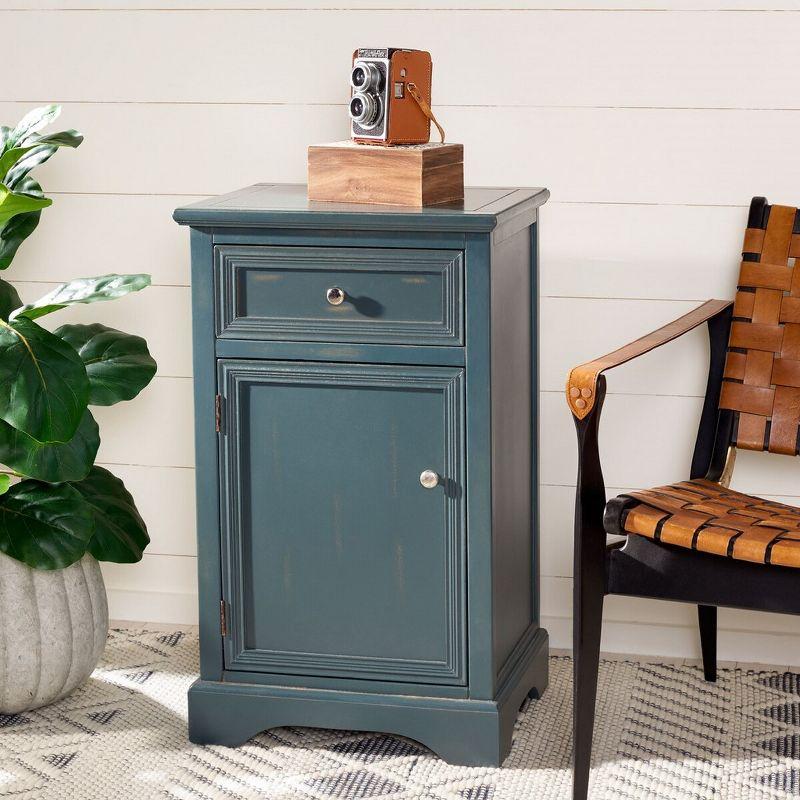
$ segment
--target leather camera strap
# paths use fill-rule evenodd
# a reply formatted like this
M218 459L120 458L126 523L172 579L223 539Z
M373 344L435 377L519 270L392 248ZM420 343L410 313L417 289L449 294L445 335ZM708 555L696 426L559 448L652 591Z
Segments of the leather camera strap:
M429 105L422 96L414 82L408 82L406 86L409 93L419 106L425 115L435 126L439 133L442 143L445 143L445 131L438 122Z

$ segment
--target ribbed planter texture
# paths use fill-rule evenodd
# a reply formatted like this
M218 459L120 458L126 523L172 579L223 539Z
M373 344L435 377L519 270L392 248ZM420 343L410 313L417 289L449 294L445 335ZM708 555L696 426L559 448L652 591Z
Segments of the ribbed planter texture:
M13 714L47 705L67 695L88 678L102 655L108 631L107 597L98 562L89 555L65 569L50 571L36 570L0 552L0 714Z

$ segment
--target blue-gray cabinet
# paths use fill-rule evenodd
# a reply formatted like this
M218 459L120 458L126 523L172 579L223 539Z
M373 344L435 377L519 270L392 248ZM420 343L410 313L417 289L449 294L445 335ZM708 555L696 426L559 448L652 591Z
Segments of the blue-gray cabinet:
M537 452L537 215L549 194L543 189L468 189L463 206L420 209L307 202L303 186L258 185L176 210L174 219L191 227L201 651L201 676L189 691L189 736L195 742L237 745L265 728L292 725L378 730L413 737L453 763L499 765L508 750L515 716L526 695L540 695L547 683L547 633L539 626Z

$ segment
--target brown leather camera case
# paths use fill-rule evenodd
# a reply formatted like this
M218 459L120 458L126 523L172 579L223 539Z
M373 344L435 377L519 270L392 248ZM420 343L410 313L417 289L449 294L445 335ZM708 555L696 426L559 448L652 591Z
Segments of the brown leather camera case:
M353 137L354 141L365 144L382 145L427 143L430 139L430 121L420 106L408 90L407 85L410 81L415 84L419 93L430 107L431 101L432 62L430 52L417 50L395 50L391 55L389 68L388 115L387 133L385 139L369 139ZM394 96L394 83L404 83L403 98L398 98ZM355 63L358 53L357 49L352 56Z

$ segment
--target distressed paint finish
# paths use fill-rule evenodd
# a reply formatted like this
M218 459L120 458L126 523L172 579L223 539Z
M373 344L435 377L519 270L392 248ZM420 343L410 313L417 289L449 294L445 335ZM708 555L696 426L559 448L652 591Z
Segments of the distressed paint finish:
M350 228L356 230L430 232L434 231L491 232L522 214L532 213L549 198L547 189L465 188L464 203L459 205L421 208L308 201L304 185L256 184L238 191L205 200L176 210L174 217L177 222L195 227L210 226L217 228L240 227L255 227L322 230Z
M175 211L176 221L192 226L193 296L201 622L201 678L189 691L190 736L193 741L235 745L267 727L294 725L380 730L413 737L454 763L498 765L507 753L516 713L526 695L539 696L547 684L547 633L538 627L536 352L537 348L536 225L547 190L467 189L464 208L410 209L307 202L303 187L259 185ZM321 304L321 286L345 284L350 275L372 314L361 327L347 328L360 309L347 309L338 328L336 312ZM289 285L283 302L262 283L248 285L226 273L224 254L244 254L257 280L259 265ZM432 468L444 478L433 490L420 486L419 473ZM424 282L394 289L397 276L424 277ZM290 270L299 262L311 277L306 282Z
M462 255L460 251L378 248L340 248L249 246L218 246L216 250L217 294L217 328L219 337L236 339L445 345L456 346L463 344L462 304ZM326 290L347 286L344 300L338 306L328 302Z
M219 383L224 405L222 471L224 565L230 609L227 668L233 670L457 683L464 683L463 476L463 369L252 361L234 359L219 361ZM419 473L428 467L443 475L442 485L430 491L420 485Z
M202 229L191 229L192 302L195 444L197 501L199 619L200 645L200 678L210 680L221 680L223 670L222 641L219 633L220 605L222 598L221 581L220 518L218 488L218 436L215 430L215 402L216 392L214 318L213 246L210 232Z
M466 335L467 377L467 392L466 409L468 459L467 476L468 583L469 587L468 604L470 659L470 689L473 698L488 700L495 696L497 667L493 647L493 575L491 509L492 466L491 461L491 410L492 404L490 314L491 292L491 242L485 234L469 234L466 243L467 287L467 331Z

